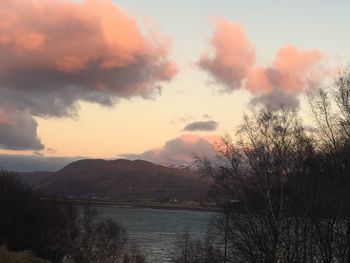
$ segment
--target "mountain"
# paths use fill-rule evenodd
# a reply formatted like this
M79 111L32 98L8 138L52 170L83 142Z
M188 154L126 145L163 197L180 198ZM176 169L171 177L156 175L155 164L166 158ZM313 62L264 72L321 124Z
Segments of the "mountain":
M141 160L132 161L123 159L113 160L91 159L87 159L73 162L56 172L52 173L40 173L36 172L23 174L22 177L28 176L32 181L36 175L42 177L41 181L35 179L34 188L50 194L56 194L61 196L106 198L121 201L132 201L144 199L153 200L157 200L167 198L174 198L180 200L204 200L209 187L209 182L203 179L191 169L184 167L169 167Z

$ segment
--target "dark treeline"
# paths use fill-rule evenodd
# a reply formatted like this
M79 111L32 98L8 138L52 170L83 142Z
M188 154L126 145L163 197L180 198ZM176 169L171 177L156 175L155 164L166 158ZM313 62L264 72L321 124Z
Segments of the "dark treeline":
M14 173L0 170L0 246L0 262L10 263L15 262L40 262L44 259L50 262L99 263L141 263L146 262L145 257L135 245L130 244L126 229L122 226L107 218L99 218L95 209L90 206L81 207L51 199L41 199L42 195L18 179ZM9 251L25 251L31 251L26 253L14 253Z
M201 159L198 163L203 173L214 178L215 182L212 195L217 201L223 204L223 213L215 223L216 233L222 241L227 236L227 251L226 262L306 262L350 262L350 71L344 71L338 77L334 86L320 91L308 98L316 128L304 126L298 112L281 107L277 109L259 108L246 116L237 133L238 140L234 141L228 136L216 148L218 154L216 161Z

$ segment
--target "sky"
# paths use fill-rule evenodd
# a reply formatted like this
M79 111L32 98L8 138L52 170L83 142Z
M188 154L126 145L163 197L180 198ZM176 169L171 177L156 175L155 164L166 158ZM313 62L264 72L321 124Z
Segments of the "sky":
M254 105L277 107L281 104L299 110L304 117L308 116L305 94L326 85L350 60L350 37L348 33L350 1L331 1L230 1L194 0L190 1L130 0L89 0L79 1L57 0L0 0L0 166L9 169L18 166L19 170L54 169L76 158L118 158L145 159L159 163L191 163L194 154L213 156L211 145L227 132L233 134L243 115ZM31 166L29 160L35 160Z

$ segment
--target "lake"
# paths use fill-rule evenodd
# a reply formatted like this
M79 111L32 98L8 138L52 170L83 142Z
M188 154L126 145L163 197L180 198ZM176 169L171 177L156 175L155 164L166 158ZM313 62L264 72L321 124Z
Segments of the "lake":
M201 238L205 237L208 224L215 214L216 213L210 212L179 210L167 210L143 208L125 208L99 207L98 210L101 216L108 216L120 223L128 229L129 236L131 240L137 242L142 250L146 255L149 262L169 262L169 255L179 234L187 232L192 236L196 238Z

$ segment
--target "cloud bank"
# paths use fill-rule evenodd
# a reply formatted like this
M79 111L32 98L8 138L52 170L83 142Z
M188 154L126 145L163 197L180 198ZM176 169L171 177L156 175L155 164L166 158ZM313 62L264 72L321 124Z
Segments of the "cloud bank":
M209 120L207 121L198 121L192 122L186 125L184 128L185 131L214 131L217 129L218 125L217 121Z
M135 19L127 14L109 0L86 0L76 4L66 0L26 0L1 0L0 6L0 130L8 133L0 133L0 146L12 149L39 149L43 147L36 134L36 123L32 116L51 117L73 116L77 114L77 102L81 100L108 106L112 105L120 99L138 96L146 98L153 96L159 89L159 85L163 82L170 81L177 71L176 63L170 58L171 41L146 26L141 28ZM21 127L26 139L21 140L23 134L16 131ZM12 130L12 138L8 135Z
M140 154L124 154L120 156L129 159L142 159L157 163L176 164L192 164L194 160L194 155L205 156L211 159L215 158L215 153L213 149L213 144L221 142L221 137L216 135L206 136L202 136L194 134L184 134L179 137L168 141L167 141L163 147L146 151Z
M299 106L298 95L309 89L319 87L324 77L324 70L321 65L324 55L320 52L316 50L303 50L291 45L287 45L279 49L271 65L267 66L262 66L256 65L256 55L254 47L247 38L243 28L239 25L220 18L215 19L215 30L210 42L211 49L210 52L204 52L198 62L198 66L207 72L219 83L224 87L224 91L231 91L243 88L252 93L255 97L252 102L254 104L260 103L274 107L279 106L282 104L294 108Z

